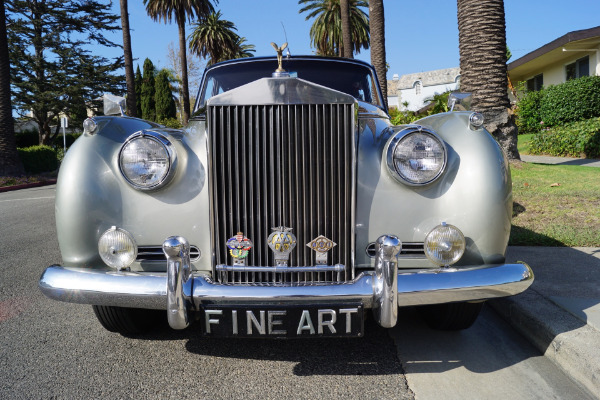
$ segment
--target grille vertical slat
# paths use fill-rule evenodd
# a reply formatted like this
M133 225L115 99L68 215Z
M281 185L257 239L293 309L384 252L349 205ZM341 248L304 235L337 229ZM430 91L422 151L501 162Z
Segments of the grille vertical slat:
M314 264L314 256L306 244L319 235L326 236L338 244L328 255L328 264L345 264L347 272L297 272L286 274L271 272L222 272L218 275L222 283L308 284L318 282L344 281L352 278L353 194L355 134L353 104L313 105L297 105L227 106L210 106L208 112L209 142L211 158L211 175L213 236L215 265L230 265L234 262L229 255L226 240L240 230L255 243L247 259L247 266L271 266L276 264L266 241L273 227L283 225L292 228L297 238L297 245L290 257L289 266L310 266Z

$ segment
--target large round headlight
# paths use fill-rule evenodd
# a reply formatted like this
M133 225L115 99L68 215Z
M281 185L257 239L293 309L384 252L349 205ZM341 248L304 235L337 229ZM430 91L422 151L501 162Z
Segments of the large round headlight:
M390 171L394 177L403 183L410 185L424 185L432 182L438 178L442 173L446 164L446 149L444 143L434 132L419 126L407 128L399 132L391 139L387 152L387 161Z
M99 253L103 261L109 266L118 270L124 269L130 266L137 257L137 246L133 238L130 233L122 229L113 226L101 235L98 244Z
M452 225L443 223L434 228L427 236L424 243L424 247L425 253L428 259L435 264L441 266L447 266L452 265L460 259L464 253L466 244L464 236L460 230Z
M119 163L120 169L125 179L134 187L141 190L146 190L155 189L162 186L168 182L175 170L176 154L171 143L163 136L155 132L148 131L137 133L128 138L122 147L119 156Z

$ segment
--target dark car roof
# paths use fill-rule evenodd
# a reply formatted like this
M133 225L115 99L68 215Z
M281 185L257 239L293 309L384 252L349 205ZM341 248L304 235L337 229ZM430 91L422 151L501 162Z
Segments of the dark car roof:
M310 55L301 55L299 56L284 56L283 59L284 61L293 60L311 60L339 62L353 63L354 64L363 65L372 69L373 68L371 64L361 60L337 57L330 57ZM251 57L241 58L223 61L212 65L206 68L207 71L220 66L230 64L250 62L263 61L274 61L276 64L277 56L259 56L257 57Z

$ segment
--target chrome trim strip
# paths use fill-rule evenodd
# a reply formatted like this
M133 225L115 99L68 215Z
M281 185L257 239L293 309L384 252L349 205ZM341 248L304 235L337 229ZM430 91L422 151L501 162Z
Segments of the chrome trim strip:
M498 264L456 269L450 268L413 272L400 272L397 276L398 302L399 306L421 305L460 301L469 301L514 295L523 292L532 284L534 276L529 266L522 264ZM125 272L119 273L105 270L73 269L52 265L44 271L39 282L40 290L51 299L73 303L156 309L167 310L167 275ZM343 284L311 286L231 286L214 284L208 275L198 275L191 278L193 306L196 310L201 304L250 303L273 303L302 304L321 301L330 302L359 301L367 308L373 308L373 278L371 273L362 273L352 282Z

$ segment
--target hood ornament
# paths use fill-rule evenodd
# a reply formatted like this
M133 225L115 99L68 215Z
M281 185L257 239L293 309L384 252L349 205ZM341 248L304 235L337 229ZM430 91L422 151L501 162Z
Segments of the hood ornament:
M315 265L327 265L327 252L337 245L337 244L323 235L320 235L307 244L307 247L311 248L315 253Z
M230 254L234 260L234 265L238 265L245 266L246 262L245 258L248 256L249 250L254 246L251 240L244 236L243 232L238 232L237 234L229 239L226 244L229 249Z
M271 44L276 51L277 55L278 67L272 75L274 77L287 77L290 75L282 68L283 50L288 46L287 42L285 43L280 47L272 41Z
M277 266L282 266L286 267L288 265L289 255L296 246L296 239L295 235L291 233L292 228L282 226L272 228L274 232L271 233L268 238L268 245L274 253L275 261Z

